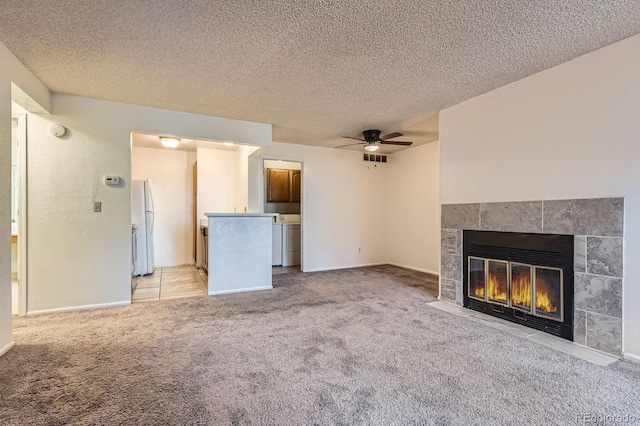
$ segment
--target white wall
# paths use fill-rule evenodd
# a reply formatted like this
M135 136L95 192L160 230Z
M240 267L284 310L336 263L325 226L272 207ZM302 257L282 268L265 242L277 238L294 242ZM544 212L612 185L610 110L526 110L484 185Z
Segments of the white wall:
M439 275L440 241L439 171L439 142L435 142L395 153L389 157L388 194L387 198L388 210L388 261L393 264L412 268Z
M198 220L206 219L205 213L245 213L245 207L248 207L248 157L256 148L240 145L233 151L202 148L197 148L197 159L198 199L197 214ZM200 244L197 244L197 264L201 266L201 254Z
M362 160L362 154L358 152L280 143L275 143L249 162L250 172L249 203L253 213L263 208L264 187L263 158L302 162L302 242L303 246L302 263L304 271L333 269L386 262L387 221L386 186L386 164L375 165Z
M255 147L252 147L244 145L239 145L235 152L235 204L234 202L237 212L244 212L248 211L248 158L251 153L255 151Z
M235 151L230 151L201 148L197 148L197 157L198 165L197 169L198 189L198 218L205 219L204 213L234 213L234 207L237 211L236 200L236 156Z
M155 109L113 102L56 94L52 98L54 116L29 115L28 124L29 145L28 154L29 186L29 264L28 312L33 313L130 303L130 230L131 132L178 135L183 137L246 142L258 145L270 142L271 129L270 125ZM57 121L69 130L61 139L49 135L48 125ZM108 187L102 182L105 175L121 176L124 183L117 187ZM102 201L102 213L93 213L93 201Z
M273 160L268 160L264 159L264 169L271 168L279 169L294 170L301 170L301 164L296 162L283 161Z
M637 260L640 256L640 145L638 141L638 117L640 106L640 36L635 36L440 112L441 167L440 184L441 204L479 202L610 197L625 197L623 320L623 351L627 356L640 358L640 264Z
M12 308L11 303L11 246L10 242L11 204L11 109L12 93L18 85L24 95L20 101L27 108L26 101L28 100L35 106L46 109L50 107L49 91L41 82L18 61L4 45L0 42L0 98L0 356L13 346L11 319Z
M193 264L192 194L193 174L193 165L196 160L196 153L191 151L134 147L132 149L132 171L131 179L139 180L150 179L152 183L152 189L155 211L154 246L155 266L160 267Z

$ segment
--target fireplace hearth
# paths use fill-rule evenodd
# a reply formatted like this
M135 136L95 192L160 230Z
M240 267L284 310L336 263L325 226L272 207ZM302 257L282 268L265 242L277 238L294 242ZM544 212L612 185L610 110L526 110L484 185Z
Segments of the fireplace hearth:
M515 233L511 232L463 231L463 306L494 316L573 341L573 273L574 243L572 235Z

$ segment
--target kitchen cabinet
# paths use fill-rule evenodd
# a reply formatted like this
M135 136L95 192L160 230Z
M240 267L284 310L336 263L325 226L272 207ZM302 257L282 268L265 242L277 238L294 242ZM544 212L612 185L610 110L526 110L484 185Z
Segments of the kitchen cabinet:
M283 169L272 169L267 169L267 203L284 202L289 202L290 198L289 170Z
M301 170L289 170L290 197L290 202L300 202L301 198Z
M266 187L267 203L300 202L301 186L301 174L300 170L279 169L269 168L266 171Z

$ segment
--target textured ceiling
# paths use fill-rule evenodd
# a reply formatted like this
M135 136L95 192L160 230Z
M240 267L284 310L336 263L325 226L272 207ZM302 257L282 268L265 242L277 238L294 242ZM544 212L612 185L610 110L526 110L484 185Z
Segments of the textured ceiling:
M419 144L437 139L437 119L426 119L440 110L640 32L640 4L639 0L598 1L576 0L539 1L335 0L231 1L143 0L3 0L0 15L0 39L51 91L148 106L273 124L273 140L330 147L346 143L341 135L357 136L362 130L374 128L386 133L400 131Z

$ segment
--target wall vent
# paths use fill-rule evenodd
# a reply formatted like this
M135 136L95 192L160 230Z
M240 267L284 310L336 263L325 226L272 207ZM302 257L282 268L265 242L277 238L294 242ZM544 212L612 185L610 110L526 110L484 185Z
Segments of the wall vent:
M364 153L363 155L363 159L364 161L386 163L387 161L387 155L373 154Z

